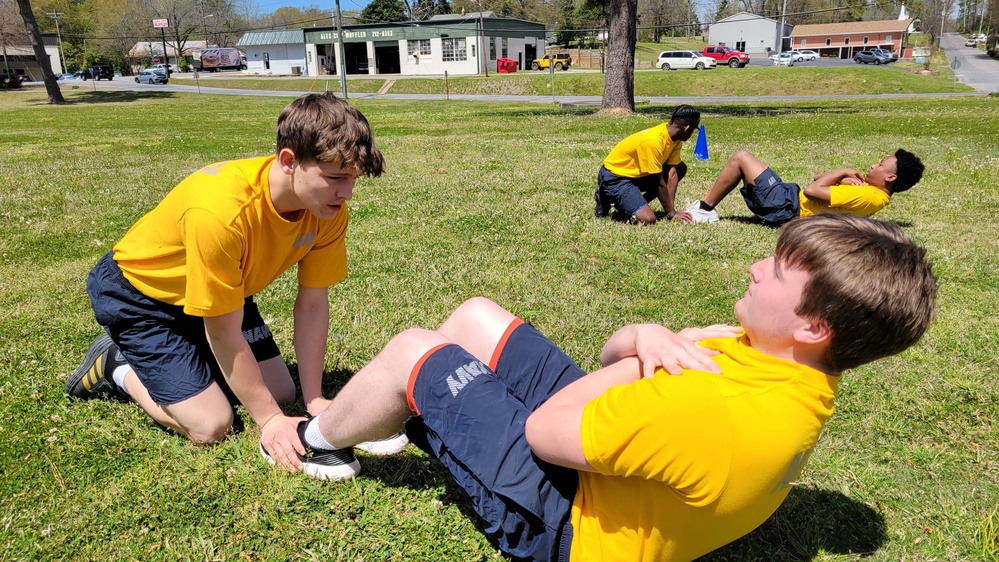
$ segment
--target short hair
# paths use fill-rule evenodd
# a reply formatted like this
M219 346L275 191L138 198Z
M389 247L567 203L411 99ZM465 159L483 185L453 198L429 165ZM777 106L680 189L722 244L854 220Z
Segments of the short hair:
M277 120L277 153L286 147L294 152L296 160L300 162L338 162L340 166L356 168L360 174L373 177L379 176L384 170L384 158L375 145L372 131L365 117L356 109L330 92L303 95L296 99L283 109Z
M801 317L827 322L833 333L825 362L833 371L837 372L902 352L921 338L932 319L936 294L936 280L924 249L916 244L896 225L846 213L822 213L814 216L793 220L784 227L778 238L775 257L783 266L803 269L810 273L795 311Z
M670 118L669 123L677 123L682 126L694 126L698 124L700 120L700 112L690 105L682 104L675 108Z
M912 153L903 149L899 149L893 154L896 158L896 178L891 187L893 192L902 192L907 190L920 181L925 167L919 158Z

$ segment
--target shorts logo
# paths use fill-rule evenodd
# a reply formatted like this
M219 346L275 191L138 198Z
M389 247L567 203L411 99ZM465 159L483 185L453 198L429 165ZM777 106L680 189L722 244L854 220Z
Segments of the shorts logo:
M266 339L273 336L266 325L262 325L242 332L244 339L250 344L252 344Z
M474 361L459 368L453 373L447 376L447 381L448 387L454 398L459 392L470 382L480 375L489 371L484 364L478 361Z

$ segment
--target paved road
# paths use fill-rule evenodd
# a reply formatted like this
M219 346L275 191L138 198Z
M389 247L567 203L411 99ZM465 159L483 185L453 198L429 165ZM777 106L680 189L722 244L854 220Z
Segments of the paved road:
M990 58L978 47L964 47L965 38L956 33L947 33L942 37L941 44L953 68L955 59L958 63L955 72L962 83L966 84L983 93L999 92L999 61Z

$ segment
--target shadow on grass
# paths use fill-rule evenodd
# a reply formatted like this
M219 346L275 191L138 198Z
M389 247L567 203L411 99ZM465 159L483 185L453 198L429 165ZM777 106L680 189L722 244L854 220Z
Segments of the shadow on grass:
M795 487L783 504L765 523L748 535L698 560L704 562L762 561L775 562L789 562L810 561L820 553L862 556L872 555L887 541L885 519L877 510L837 492L812 488Z
M126 103L144 100L159 99L172 99L176 97L176 93L172 92L167 92L145 91L141 92L129 91L85 90L81 85L80 90L76 90L74 96L66 100L67 105L75 105L109 103ZM37 105L48 105L46 101Z

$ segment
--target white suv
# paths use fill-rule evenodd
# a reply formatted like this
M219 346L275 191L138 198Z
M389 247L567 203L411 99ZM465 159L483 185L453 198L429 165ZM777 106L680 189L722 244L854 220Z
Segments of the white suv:
M696 70L711 69L717 67L717 61L709 57L706 57L693 51L683 50L678 51L667 51L661 52L656 62L656 66L664 71L675 69L692 69Z

